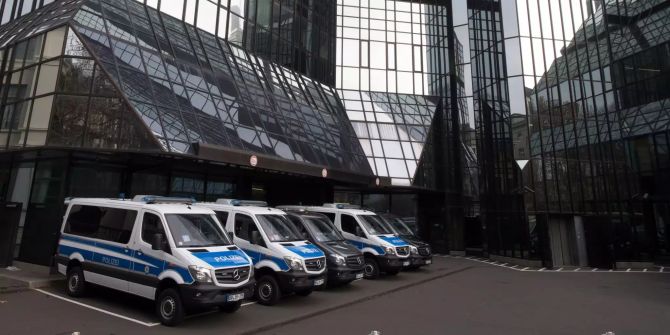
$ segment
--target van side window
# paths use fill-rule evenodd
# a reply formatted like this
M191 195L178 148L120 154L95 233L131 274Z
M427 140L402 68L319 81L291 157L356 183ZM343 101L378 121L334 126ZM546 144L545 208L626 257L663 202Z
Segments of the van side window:
M142 230L141 237L144 242L151 244L152 239L155 234L159 234L163 235L163 241L167 241L167 237L162 223L160 217L154 214L150 213L145 213L143 217L142 226Z
M216 216L218 220L224 229L225 230L226 225L229 215L229 213L225 211L215 211Z
M354 235L358 235L356 229L358 225L354 217L350 215L342 214L341 215L341 227L343 231Z
M246 215L237 213L235 216L234 228L235 236L242 239L251 242L252 231L259 231L255 223L251 217Z
M131 234L137 215L137 211L123 209L84 205L74 205L71 209L66 224L65 233L94 238L125 244L129 242Z

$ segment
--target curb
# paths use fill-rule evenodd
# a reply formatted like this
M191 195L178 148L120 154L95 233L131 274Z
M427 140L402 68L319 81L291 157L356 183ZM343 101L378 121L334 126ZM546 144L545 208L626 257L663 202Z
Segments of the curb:
M255 329L245 331L238 334L243 335L249 335L283 326L295 322L300 321L324 314L353 305L357 304L400 291L436 280L452 275L454 275L468 270L474 268L474 266L469 266L449 272L443 273L420 280L420 281L411 283L369 296L361 298L334 306L309 313L285 320L262 326Z
M12 284L5 286L0 286L0 294L13 293L27 291L38 288L46 288L54 286L57 283L61 283L65 281L65 278L51 279L27 280L21 280L0 275L0 282L5 281L16 284Z

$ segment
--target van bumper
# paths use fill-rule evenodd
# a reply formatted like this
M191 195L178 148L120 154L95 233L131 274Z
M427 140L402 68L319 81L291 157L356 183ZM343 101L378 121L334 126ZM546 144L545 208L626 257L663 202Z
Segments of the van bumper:
M432 255L427 256L423 256L418 255L411 257L411 266L415 268L432 264Z
M297 291L315 289L319 289L325 285L325 270L323 273L314 275L302 272L281 272L277 273L280 288L283 293L291 293Z
M186 308L190 309L216 306L237 302L228 300L239 293L244 295L242 299L249 299L253 296L255 284L255 282L252 278L246 285L235 288L224 288L211 284L199 284L181 285L179 286L182 302Z
M394 256L385 255L383 256L378 256L378 261L381 271L398 271L404 268L411 266L411 262L410 258L401 258Z
M347 267L328 267L327 271L328 271L328 282L343 283L350 282L359 279L363 278L364 269L362 267L359 269L354 269Z

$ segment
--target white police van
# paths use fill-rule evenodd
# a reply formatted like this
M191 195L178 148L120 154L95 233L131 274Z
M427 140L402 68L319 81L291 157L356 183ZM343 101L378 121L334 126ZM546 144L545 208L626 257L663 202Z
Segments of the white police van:
M219 221L225 222L226 230L233 234L233 241L253 259L256 276L256 298L260 304L273 305L277 303L283 294L295 293L302 296L307 296L314 290L324 285L325 281L326 260L323 251L297 234L283 211L267 207L267 203L255 201L244 201L228 199L220 199L215 203L198 203L215 211Z
M156 312L162 323L171 327L181 322L187 310L205 307L217 306L226 312L234 312L240 307L242 299L252 296L254 280L252 260L230 240L211 209L194 206L191 199L182 199L151 196L137 196L134 200L113 199L74 198L66 201L67 206L55 259L59 272L67 276L67 291L69 295L77 297L84 294L88 282L147 298L156 301Z
M395 275L405 268L410 266L410 245L394 234L377 214L371 211L361 209L357 206L339 203L337 204L325 204L320 207L308 207L309 210L323 214L329 217L347 240L364 253L365 259L364 275L366 279L377 279L382 271L390 275Z

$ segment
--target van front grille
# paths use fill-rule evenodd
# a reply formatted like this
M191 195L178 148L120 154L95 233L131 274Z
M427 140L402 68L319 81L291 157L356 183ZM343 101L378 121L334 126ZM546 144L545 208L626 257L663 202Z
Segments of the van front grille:
M309 271L319 271L325 268L326 264L325 256L320 258L318 258L305 260L306 269Z
M407 246L403 247L396 247L396 251L399 256L408 256L409 254L409 247Z
M429 256L430 254L430 248L428 247L422 247L418 248L419 255L424 256Z
M346 259L346 263L348 267L355 269L360 269L364 267L364 257L362 256L348 256Z
M242 267L223 269L215 270L216 281L220 284L236 284L244 281L249 278L250 267L246 266Z

